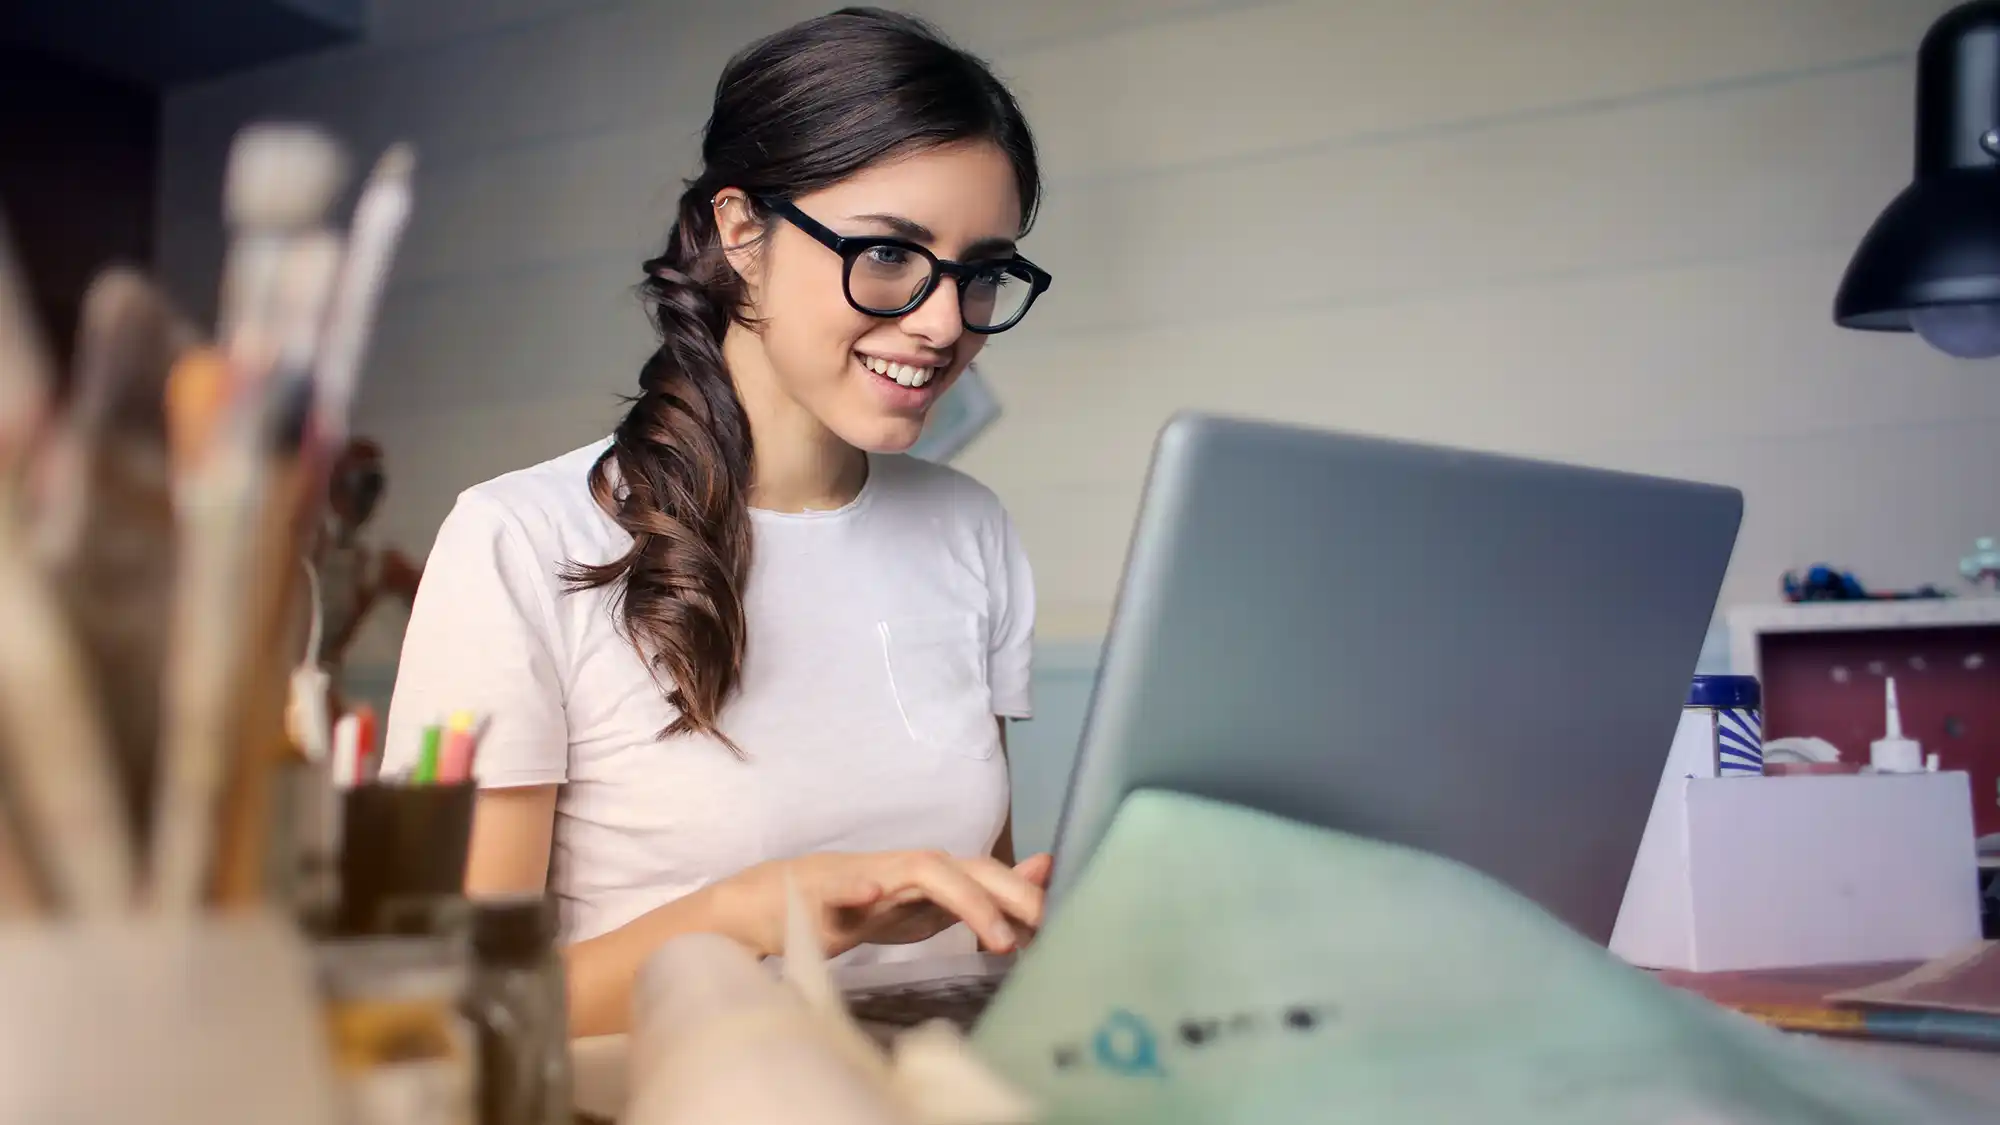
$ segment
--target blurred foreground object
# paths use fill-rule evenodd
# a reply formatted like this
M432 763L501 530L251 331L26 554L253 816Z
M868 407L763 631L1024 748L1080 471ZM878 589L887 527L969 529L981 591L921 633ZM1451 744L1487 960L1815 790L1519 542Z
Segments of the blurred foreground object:
M0 224L0 621L0 861L0 914L56 912L100 916L134 910L143 871L151 905L184 915L219 897L241 905L261 899L289 828L274 813L275 775L298 756L282 725L288 640L302 559L312 545L390 260L408 215L413 160L407 148L390 148L363 187L350 230L338 231L329 219L350 162L344 146L311 127L276 124L243 129L232 148L223 201L231 229L217 336L211 345L140 273L114 267L95 280L85 301L68 401L53 402L54 373L26 310L26 292Z
M931 1024L899 1034L887 1054L848 1014L818 945L811 914L794 890L790 907L782 981L738 944L720 936L696 934L671 940L651 958L637 985L625 1125L1017 1125L1039 1120L1030 1102L986 1068L950 1024Z
M165 1125L334 1125L331 1070L297 902L278 894L302 855L306 804L278 800L279 787L313 775L282 730L288 613L347 419L387 266L408 214L412 156L392 147L364 187L351 229L341 233L328 220L349 159L341 145L307 126L255 125L237 136L224 195L231 229L219 333L209 342L140 273L114 267L92 283L83 311L71 379L57 380L25 309L25 291L0 222L0 923L0 1122L149 1121Z
M1147 790L1128 796L1098 852L986 1013L973 1039L982 1058L1044 1105L1052 1122L1322 1121L1335 1106L1340 1119L1387 1125L1472 1121L1486 1125L1835 1125L1968 1125L2000 1119L2000 1106L1932 1091L1810 1040L1795 1039L1682 994L1620 961L1525 898L1470 868L1431 855L1210 800ZM1804 782L1717 781L1729 789ZM1171 891L1157 877L1162 869L1176 873Z
M6 881L20 888L10 914L50 906L96 918L130 908L136 862L129 823L118 802L112 755L100 694L89 678L88 660L55 586L34 553L33 510L28 488L51 422L50 371L26 310L25 294L4 226L0 226L0 621L0 749L4 751L5 866L17 873Z
M107 922L63 921L45 926L0 928L0 1121L12 1123L145 1123L163 1125L348 1125L336 1117L333 1079L306 947L290 921L272 911L208 914L189 919L119 919Z

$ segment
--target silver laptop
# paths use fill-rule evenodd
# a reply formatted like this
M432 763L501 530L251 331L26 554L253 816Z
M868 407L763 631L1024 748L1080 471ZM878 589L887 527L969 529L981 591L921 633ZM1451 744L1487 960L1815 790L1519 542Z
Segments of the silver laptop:
M1057 836L1049 910L1059 912L1127 793L1150 787L1206 796L1443 855L1489 873L1596 941L1607 943L1740 523L1742 496L1733 489L1203 415L1181 415L1161 432ZM840 977L859 1016L886 1024L973 1018L1006 970L1004 958L968 958L846 968Z

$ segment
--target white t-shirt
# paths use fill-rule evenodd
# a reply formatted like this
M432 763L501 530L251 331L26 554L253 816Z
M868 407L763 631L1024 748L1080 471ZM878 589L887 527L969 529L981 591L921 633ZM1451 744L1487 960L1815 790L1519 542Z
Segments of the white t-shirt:
M747 649L740 687L719 720L746 757L703 735L657 737L676 714L616 620L616 587L567 593L559 573L567 561L597 563L621 556L631 540L594 502L587 475L608 440L465 490L439 530L408 625L386 732L384 772L405 772L415 760L422 727L463 709L488 717L474 772L484 788L559 784L549 885L562 904L564 940L578 941L612 930L665 903L763 861L826 851L937 849L968 857L991 853L1008 808L1008 776L995 717L1028 718L1034 598L1030 568L997 496L962 473L903 456L874 456L859 496L842 509L790 515L753 509L753 560L745 594ZM971 948L971 937L959 926L920 947L925 953Z

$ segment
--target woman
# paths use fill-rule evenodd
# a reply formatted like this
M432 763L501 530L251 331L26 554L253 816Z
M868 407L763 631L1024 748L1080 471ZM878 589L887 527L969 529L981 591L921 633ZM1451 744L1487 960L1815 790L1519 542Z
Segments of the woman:
M1028 716L1033 593L1028 563L994 494L961 474L899 456L919 438L927 412L994 333L1016 325L1050 278L1015 252L1040 195L1034 144L1017 103L985 66L905 16L849 8L765 38L728 63L703 139L703 165L642 288L664 341L640 372L641 391L612 439L467 490L441 527L411 616L388 731L388 769L409 765L421 726L462 708L487 714L467 883L470 894L552 889L564 906L573 1024L580 1035L622 1028L635 972L661 942L685 931L723 932L761 955L778 951L789 880L819 909L829 952L926 942L932 952L970 933L989 949L1008 951L1039 923L1048 857L1012 863L1003 722Z

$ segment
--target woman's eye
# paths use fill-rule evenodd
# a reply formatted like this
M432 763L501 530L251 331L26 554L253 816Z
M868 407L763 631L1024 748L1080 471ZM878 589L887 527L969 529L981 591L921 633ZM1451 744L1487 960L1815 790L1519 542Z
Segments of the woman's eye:
M866 251L871 264L887 267L901 267L910 260L910 252L903 248L892 246L877 246Z

